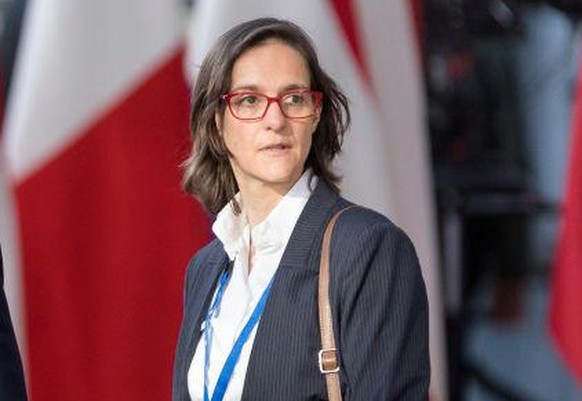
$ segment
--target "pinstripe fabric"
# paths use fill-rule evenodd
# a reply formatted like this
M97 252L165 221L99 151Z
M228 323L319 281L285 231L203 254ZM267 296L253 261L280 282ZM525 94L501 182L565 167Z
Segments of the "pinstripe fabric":
M428 310L425 289L414 248L407 236L386 218L370 210L359 207L345 212L336 224L331 245L331 279L330 294L342 370L340 374L345 401L360 400L426 400L430 375L428 345ZM260 322L251 354L243 395L243 400L262 401L278 401L323 400L327 398L324 380L317 367L317 353L320 348L316 295L321 241L326 223L334 212L350 203L333 192L321 181L313 193L296 225L275 277L271 294ZM176 352L173 391L173 401L189 401L186 379L187 371L200 335L200 325L207 309L218 275L228 260L219 242L214 241L198 253L189 266L186 279L184 316Z

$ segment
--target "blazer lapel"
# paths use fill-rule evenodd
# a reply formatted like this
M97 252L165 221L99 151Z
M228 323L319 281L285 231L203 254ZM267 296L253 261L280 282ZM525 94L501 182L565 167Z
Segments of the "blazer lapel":
M289 304L288 296L294 292L290 289L291 281L305 283L303 277L311 277L311 282L318 273L319 267L319 249L325 224L331 217L334 211L339 207L341 198L332 191L330 187L320 180L299 218L288 243L275 276L272 290L259 324L249 362L242 399L254 399L259 391L264 390L265 383L272 382L276 379L277 367L286 364L286 358L293 358L293 355L277 355L281 341L304 342L308 340L301 338L295 338L291 339L282 337L281 328L286 318L285 311ZM263 393L263 399L268 399L268 395Z
M197 346L201 336L201 326L213 296L215 286L221 273L228 263L228 255L223 251L221 246L216 246L216 248L208 257L207 262L201 262L197 267L203 271L188 273L199 275L199 280L187 279L188 292L195 292L206 295L203 297L189 297L188 303L185 305L185 309L182 326L183 331L180 336L181 341L178 345L177 355L181 358L177 361L177 371L181 375L177 379L179 388L184 392L176 399L183 400L189 400L187 388L187 374Z

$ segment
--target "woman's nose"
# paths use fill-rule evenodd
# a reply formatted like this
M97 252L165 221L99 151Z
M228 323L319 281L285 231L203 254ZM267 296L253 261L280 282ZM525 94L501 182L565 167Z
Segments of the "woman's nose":
M264 116L263 121L270 125L272 128L277 129L285 125L288 118L282 113L281 107L279 103L273 100L268 106Z

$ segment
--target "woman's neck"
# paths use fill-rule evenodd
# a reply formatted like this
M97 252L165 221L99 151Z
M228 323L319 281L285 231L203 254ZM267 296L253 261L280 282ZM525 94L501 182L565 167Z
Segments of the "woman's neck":
M266 218L279 202L285 194L287 192L281 193L278 191L265 188L260 191L254 190L243 190L241 187L241 196L242 200L249 224L251 228L262 222Z

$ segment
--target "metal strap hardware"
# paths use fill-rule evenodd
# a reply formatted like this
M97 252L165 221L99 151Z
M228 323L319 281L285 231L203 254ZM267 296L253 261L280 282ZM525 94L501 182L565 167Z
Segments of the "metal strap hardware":
M327 374L339 372L340 369L336 354L337 349L321 349L318 354L318 360L320 372L323 374Z

